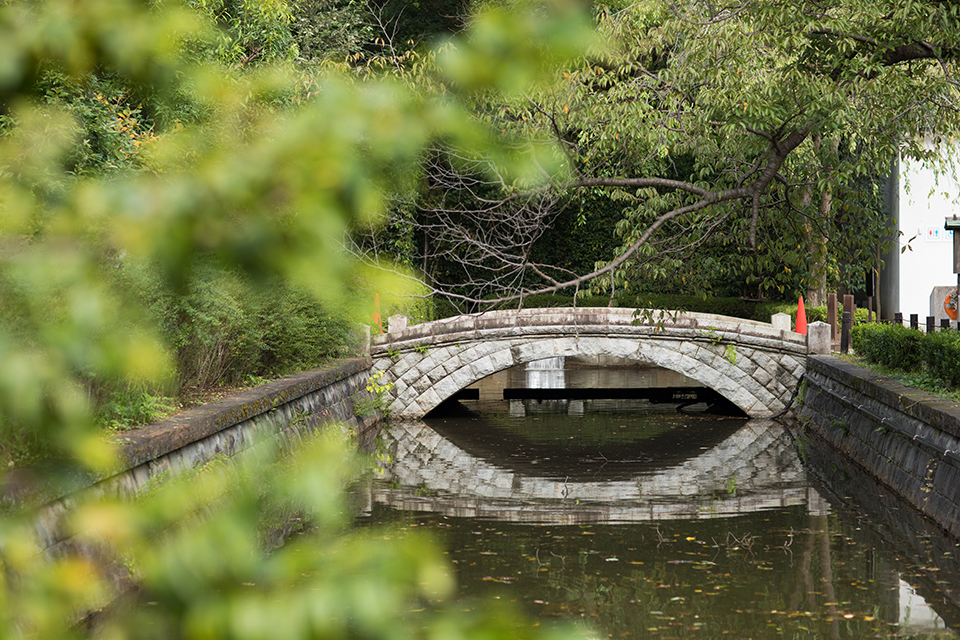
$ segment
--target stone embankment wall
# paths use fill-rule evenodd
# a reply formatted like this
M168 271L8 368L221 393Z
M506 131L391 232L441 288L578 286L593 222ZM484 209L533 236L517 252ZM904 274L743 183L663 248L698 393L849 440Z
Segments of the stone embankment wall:
M829 356L809 356L807 364L807 386L799 418L813 434L825 441L905 500L910 505L955 536L960 536L960 404L897 383L888 378Z
M379 427L379 415L360 417L354 415L354 399L369 395L366 388L371 362L369 356L342 361L301 373L251 389L221 401L202 405L172 418L125 433L119 437L121 465L110 475L88 483L77 491L50 501L40 509L37 531L42 547L50 549L61 542L58 524L81 494L133 496L158 476L179 473L202 465L217 457L231 457L241 453L265 438L278 438L284 446L291 446L320 425L337 422L355 429L361 447L370 446Z

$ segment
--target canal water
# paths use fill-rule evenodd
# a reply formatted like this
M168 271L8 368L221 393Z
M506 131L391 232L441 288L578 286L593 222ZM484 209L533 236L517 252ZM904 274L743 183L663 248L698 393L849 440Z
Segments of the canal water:
M511 601L541 623L572 622L599 638L769 638L953 637L960 628L960 547L858 471L820 446L775 422L712 413L707 405L654 404L639 399L503 400L503 389L687 387L696 383L671 372L616 363L546 361L504 372L479 384L478 400L464 401L442 415L422 421L393 423L384 434L388 455L374 483L368 523L432 530L443 544L460 586L452 606L467 610L484 598Z

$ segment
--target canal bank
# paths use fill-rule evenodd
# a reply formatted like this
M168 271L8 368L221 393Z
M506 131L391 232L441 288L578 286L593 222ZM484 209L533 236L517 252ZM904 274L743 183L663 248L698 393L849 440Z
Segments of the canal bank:
M165 420L123 433L116 438L119 462L111 471L97 478L84 478L52 495L49 488L6 486L2 498L5 505L44 504L37 510L36 529L39 548L53 552L67 542L60 524L78 501L92 497L133 497L145 488L172 476L199 468L213 460L239 457L264 440L275 440L283 450L292 448L324 425L340 424L351 430L361 448L371 448L379 428L380 416L373 394L366 389L371 363L368 356L338 361L253 388L220 401L199 406Z
M954 402L900 383L893 379L832 357L810 355L808 359L803 401L798 416L804 431L824 441L897 495L913 508L953 535L960 537L960 407Z

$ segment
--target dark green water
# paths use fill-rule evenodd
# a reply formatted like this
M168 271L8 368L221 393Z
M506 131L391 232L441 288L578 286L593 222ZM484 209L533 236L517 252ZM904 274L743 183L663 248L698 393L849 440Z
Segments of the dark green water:
M511 601L541 622L565 620L586 626L599 638L776 638L953 637L952 627L960 629L960 548L852 468L812 442L800 441L777 423L653 411L647 406L588 402L582 414L561 403L532 405L519 417L505 410L429 422L392 425L387 436L395 456L373 488L374 506L368 522L431 530L443 541L459 582L458 596L445 605L469 609L482 597Z

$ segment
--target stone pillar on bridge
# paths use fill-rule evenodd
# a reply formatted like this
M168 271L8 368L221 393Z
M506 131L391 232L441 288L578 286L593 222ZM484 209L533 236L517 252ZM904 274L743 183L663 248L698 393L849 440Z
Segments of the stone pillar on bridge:
M789 315L784 313L776 313L771 318L771 323L774 329L780 330L791 331L791 319Z
M807 343L807 350L809 354L814 354L829 355L831 352L831 325L820 321L816 321L808 326Z
M401 331L405 329L409 326L409 319L406 315L393 315L388 318L388 333L392 333Z

